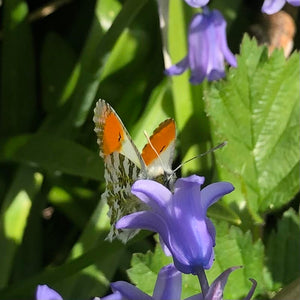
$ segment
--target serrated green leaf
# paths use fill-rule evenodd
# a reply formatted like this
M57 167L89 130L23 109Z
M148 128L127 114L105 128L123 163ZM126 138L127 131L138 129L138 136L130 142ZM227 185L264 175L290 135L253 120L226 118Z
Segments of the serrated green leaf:
M278 221L277 229L272 231L268 240L266 248L267 260L267 265L271 273L274 283L280 283L280 286L288 284L300 276L300 272L299 268L300 262L300 242L299 238L300 232L299 228L300 224L299 217L291 207L283 215L282 219Z
M234 202L240 207L247 205L255 219L261 222L257 213L280 207L291 199L299 189L299 130L298 126L299 120L299 56L296 52L286 61L281 51L275 51L269 59L266 54L266 48L257 46L255 41L245 37L242 44L241 54L238 60L238 67L229 71L227 79L213 84L209 92L206 96L206 108L211 121L212 136L215 143L228 141L227 147L215 153L220 178L232 182L236 189L228 198L228 202Z
M238 299L247 294L250 289L251 285L249 278L255 279L258 283L258 285L255 294L263 292L265 288L263 276L264 248L262 243L260 240L253 242L250 232L243 233L238 227L233 226L229 227L225 222L216 223L216 234L215 261L212 267L207 273L210 282L226 269L233 266L243 266L243 268L235 271L229 277L225 290L224 299Z
M207 213L208 217L218 220L222 221L226 221L231 223L235 225L239 225L241 224L241 220L239 216L229 207L223 202L217 202L208 209Z
M98 180L103 178L103 166L99 157L97 154L78 144L70 140L57 137L56 136L36 134L23 139L19 136L16 137L17 140L15 144L13 138L7 140L7 143L4 143L3 151L1 159L5 161L15 161L33 165L47 170L51 172L56 172L56 171ZM16 147L16 143L19 147Z

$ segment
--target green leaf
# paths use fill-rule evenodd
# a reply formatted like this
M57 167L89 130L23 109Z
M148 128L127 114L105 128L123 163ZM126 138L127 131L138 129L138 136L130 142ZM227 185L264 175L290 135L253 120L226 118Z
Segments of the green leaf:
M117 269L120 265L120 260L122 256L124 247L120 247L120 251L116 252L111 259L106 259L102 258L100 261L96 261L93 265L79 271L61 285L61 288L68 297L69 299L80 298L84 298L88 295L101 295L105 293L108 284L112 279ZM107 215L108 211L108 206L102 199L96 207L92 215L86 225L81 235L72 249L69 256L69 259L74 259L81 256L86 252L91 250L99 244L105 243L104 241L109 231L110 225L109 219ZM99 253L99 257L101 257L102 253Z
M48 198L50 203L51 203L68 217L72 222L74 224L80 229L84 227L85 224L88 217L87 212L83 210L83 208L78 204L73 195L64 189L60 187L56 186L53 186L49 192Z
M267 260L267 264L274 282L278 286L287 285L298 277L300 276L300 272L299 268L300 262L300 243L299 238L300 232L299 228L300 224L299 215L291 208L285 212L277 225L277 229L272 231L268 240L266 248Z
M72 75L73 82L72 80L68 85L68 81L75 65L75 54L68 44L58 35L51 32L46 37L43 46L41 56L41 72L43 105L45 110L48 112L54 111L68 99L73 91L78 77L78 72Z
M130 279L139 289L143 290L146 294L152 295L157 277L159 272L162 267L172 262L171 258L166 256L162 250L159 244L155 248L155 252L153 253L149 251L145 254L133 254L131 262L131 268L127 270L128 275Z
M132 61L133 57L134 59L137 54L138 46L138 40L134 33L127 29L126 28L120 36L115 45L112 49L111 53L108 59L105 64L105 66L101 75L101 81L118 70L125 66ZM123 50L126 48L126 51Z
M36 112L35 75L35 69L34 52L32 42L32 37L29 26L27 22L28 8L25 0L10 0L3 3L3 38L1 52L1 85L0 118L0 133L6 136L13 134L17 134L29 131L33 125L33 118Z
M4 288L5 289L0 290L0 299L30 299L34 293L38 284L45 283L61 293L64 299L69 299L65 297L67 294L67 279L72 277L76 273L89 267L95 264L100 270L103 268L109 271L109 265L118 263L115 257L120 255L118 254L123 251L120 242L114 241L113 243L103 242L75 259L71 260L60 266L56 267L51 267L36 275L17 282ZM98 289L101 289L101 294L108 288L108 283L104 275L104 277L94 279L94 285L97 280ZM83 296L80 292L80 286L78 286L79 291L77 295L69 298L70 299L78 298L77 299L87 298L95 296L92 289ZM93 275L89 269L86 273L87 278L89 276L93 277Z
M144 133L145 130L150 137L157 126L166 119L171 117L173 113L172 99L168 82L164 79L153 91L150 97L148 104L139 120L134 127L132 135L137 146L140 150L147 142Z
M59 114L52 115L44 126L44 130L53 131L57 134L68 135L68 136L74 132L74 129L79 127L85 122L94 100L99 86L100 80L107 58L118 39L140 10L147 1L148 0L130 0L125 2L121 10L108 30L102 37L100 40L96 38L95 33L100 31L97 27L97 22L94 22L91 31L95 37L88 40L90 42L86 44L79 64L80 72L78 80L72 96L69 101L69 106L64 108ZM59 129L57 129L57 123L59 122Z
M218 220L223 221L221 220L229 222L235 225L239 225L241 224L241 220L239 216L234 211L234 210L229 207L223 202L217 202L208 209L207 213L208 217Z
M194 86L189 82L190 72L186 71L182 75L176 76L172 76L169 80L171 83L173 98L175 118L180 138L180 148L181 158L183 162L204 152L211 148L212 146L209 140L209 130L208 121L204 113L203 94L203 88L206 84L205 81L202 85ZM168 22L167 24L168 32L167 38L168 42L167 48L170 54L171 62L165 57L165 63L166 67L170 67L171 63L174 64L183 59L188 53L188 38L187 34L189 25L194 11L181 0L169 1L168 19L166 15ZM200 159L196 159L182 166L182 174L186 175L201 171L203 175L207 172L211 165L211 154ZM164 36L166 28L162 27L162 35Z
M99 252L99 256L101 259L94 262L94 264L79 271L70 278L60 285L65 294L69 299L80 298L85 298L89 295L103 295L107 289L108 284L112 279L116 271L120 264L120 260L125 249L122 245L118 251L111 257L105 259L101 256L107 252ZM70 253L69 259L76 259L100 244L106 245L105 238L108 234L110 225L108 215L107 217L108 208L107 204L101 199L96 207L92 215L86 225L81 235L76 243L73 247Z
M269 59L267 55L266 47L258 47L255 41L250 39L246 36L243 41L241 48L241 54L238 58L238 67L229 71L227 79L213 84L206 96L206 109L211 121L211 130L214 143L228 141L228 145L215 153L220 179L232 182L237 190L226 198L229 203L233 202L241 208L246 204L257 221L261 222L258 212L262 212L280 207L289 201L295 195L299 188L299 101L299 56L296 52L286 61L282 51L275 51Z
M57 171L65 173L89 178L98 180L103 178L103 165L101 164L101 160L97 154L78 144L70 140L57 137L56 136L36 134L32 136L27 140L19 136L7 140L0 155L0 160L10 160L33 165L45 169L50 172L55 172Z
M0 266L0 288L4 287L7 283L10 277L16 252L22 242L24 232L27 225L27 221L32 205L33 200L41 185L42 178L40 174L34 173L32 169L27 167L23 167L18 170L14 179L4 199L0 213L0 243L1 247Z
M96 7L95 11L100 24L103 31L106 32L112 24L117 15L120 11L121 9L121 5L119 1L115 0L109 0L105 1L97 1Z
M174 107L176 124L181 135L181 145L182 159L185 160L184 158L191 145L188 141L191 132L185 128L189 125L189 121L193 120L191 117L194 113L192 89L189 80L189 73L187 71L181 75L170 78L173 96ZM187 35L188 21L184 13L185 2L179 0L169 1L168 38L168 49L173 64L183 59L187 54ZM188 171L191 164L183 165L183 173ZM189 158L197 154L197 150L194 152L189 152ZM170 62L164 62L169 67ZM195 131L198 127L194 126ZM194 131L192 136L196 135Z
M224 299L238 299L247 294L250 289L251 285L249 278L255 279L258 283L255 293L256 295L265 291L265 284L263 275L264 263L264 247L260 239L254 242L249 231L245 233L241 231L238 227L234 226L229 227L227 223L223 222L219 222L215 224L217 233L216 238L215 257L215 261L211 269L207 271L208 280L210 283L222 272L228 268L234 266L242 266L243 268L235 271L231 274L226 285L224 296Z

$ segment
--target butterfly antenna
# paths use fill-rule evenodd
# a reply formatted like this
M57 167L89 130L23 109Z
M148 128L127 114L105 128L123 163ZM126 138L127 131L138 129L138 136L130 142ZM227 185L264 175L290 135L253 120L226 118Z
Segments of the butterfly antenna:
M154 147L150 140L150 138L146 131L144 131L144 134L150 146L153 150L157 156L161 163L161 164L165 170L165 168L164 164L159 154Z
M179 169L184 165L189 162L195 159L199 158L215 151L227 145L227 141L225 141L220 144L212 148L205 152L191 158L182 163L171 172L173 173L169 176L168 181L171 179L175 172Z

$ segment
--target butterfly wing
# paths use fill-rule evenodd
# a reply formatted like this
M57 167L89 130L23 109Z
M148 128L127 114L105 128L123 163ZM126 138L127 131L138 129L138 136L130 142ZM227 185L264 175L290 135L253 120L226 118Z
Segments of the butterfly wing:
M167 119L158 126L153 133L149 140L150 140L145 146L142 151L142 157L147 167L147 171L148 177L161 182L164 183L168 181L168 177L172 174L172 164L174 157L175 146L176 132L176 128L175 123L173 119Z
M110 155L114 152L122 153L125 156L141 169L145 169L145 165L143 160L138 150L132 140L128 132L117 114L110 105L103 100L100 99L97 103L94 112L94 116L93 120L95 124L95 131L97 135L97 142L100 147L100 156L104 159Z
M117 152L113 152L111 155L107 156L104 163L105 165L105 170L104 175L106 183L106 190L102 195L102 199L105 199L109 207L108 215L110 219L111 228L107 237L110 241L117 237L125 243L139 231L133 230L117 230L115 227L115 223L124 216L143 209L143 203L135 196L131 192L131 186L139 177L141 169L125 156Z
M116 236L125 242L135 233L131 230L120 232L115 227L115 223L122 217L133 212L141 209L142 202L131 194L131 186L140 176L145 178L146 168L145 163L122 122L111 106L103 100L99 100L96 105L94 112L95 131L97 135L97 142L100 148L100 155L104 161L105 170L104 175L106 182L106 189L102 196L107 202L110 207L109 214L111 225L111 230L107 238L111 240Z

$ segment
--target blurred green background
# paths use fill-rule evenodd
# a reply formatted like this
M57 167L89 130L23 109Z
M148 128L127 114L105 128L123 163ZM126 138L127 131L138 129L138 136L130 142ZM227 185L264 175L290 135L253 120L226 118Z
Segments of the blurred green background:
M211 1L210 7L220 9L227 21L228 44L234 53L240 53L239 67L229 72L228 79L215 83L204 82L197 86L190 86L188 71L179 77L169 78L164 77L164 66L162 34L160 29L157 2L150 0L69 0L43 1L3 0L0 7L0 54L1 58L0 109L0 299L33 299L36 285L45 283L59 291L67 299L85 299L106 294L111 281L130 279L145 290L152 290L137 279L147 271L152 283L165 260L156 248L153 259L150 253L132 259L130 272L126 273L133 253L154 250L155 242L149 234L143 232L125 246L116 240L112 243L104 241L109 229L106 205L99 200L105 186L103 175L103 163L100 157L92 120L95 103L100 97L110 103L118 113L140 150L145 143L144 130L149 133L167 117L173 117L177 124L177 150L174 167L192 156L197 155L226 140L229 144L223 149L187 164L178 172L177 176L195 173L206 176L206 184L216 180L232 181L236 188L236 193L210 209L209 214L217 226L216 264L208 275L210 282L226 267L241 264L245 266L228 284L227 298L236 299L244 296L250 286L249 276L258 280L257 299L268 299L299 276L299 114L299 53L295 53L286 61L279 50L269 59L265 47L259 47L246 36L241 47L244 34L257 20L262 1ZM186 36L189 20L196 11L180 0L171 0L169 10L169 28L162 33L167 37L167 47L173 63L183 58L187 51ZM197 284L186 281L184 295L189 296L200 291ZM299 49L299 32L295 38L295 49ZM295 9L293 16L299 25L299 14ZM261 106L260 99L265 99L265 105ZM254 140L247 141L251 134Z

